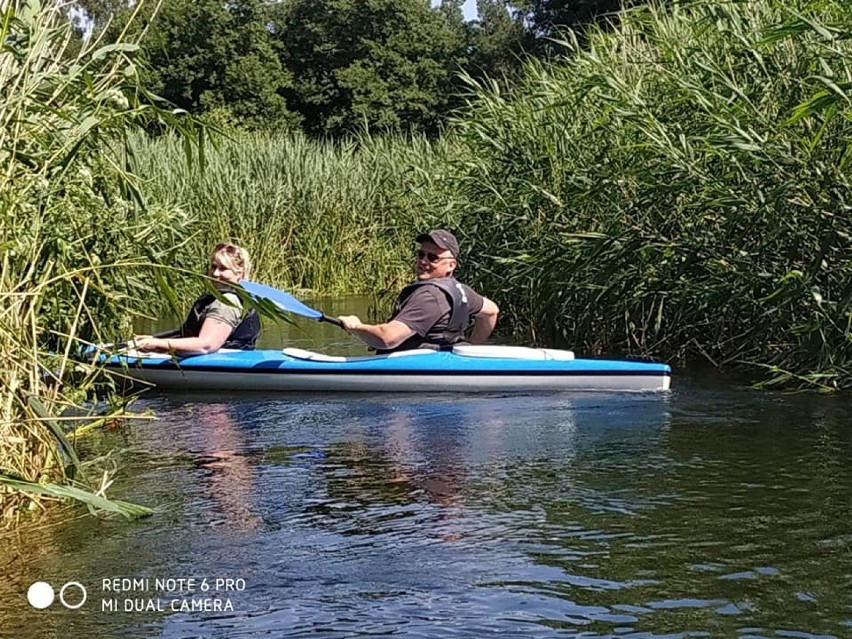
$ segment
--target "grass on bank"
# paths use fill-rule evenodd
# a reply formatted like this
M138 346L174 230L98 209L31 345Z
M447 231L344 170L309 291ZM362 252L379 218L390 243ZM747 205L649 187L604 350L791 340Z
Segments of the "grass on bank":
M151 265L168 262L170 254L182 245L181 219L161 207L144 207L134 178L127 170L128 135L143 128L175 128L188 135L191 122L161 107L140 87L132 56L137 48L130 42L100 47L98 41L80 44L73 38L63 2L18 1L5 3L0 11L0 511L3 525L17 521L27 511L40 509L46 498L73 498L132 517L149 511L139 507L103 499L104 481L88 476L64 430L65 417L72 413L77 424L103 418L103 405L97 400L95 368L74 358L81 344L108 341L127 330L143 299L155 296Z
M196 270L213 244L228 237L249 249L256 279L293 290L311 290L327 295L397 290L412 276L410 255L415 234L431 225L452 223L454 212L437 184L445 178L447 143L406 136L371 137L366 135L348 142L313 141L299 134L282 136L260 133L235 132L207 152L207 167L203 174L184 163L179 139L136 140L137 173L148 177L142 188L148 199L170 209L182 210L195 223L191 244L181 265Z
M537 341L565 340L584 352L624 352L671 357L703 357L718 366L746 365L768 383L790 383L831 389L852 388L852 173L852 5L842 0L749 0L727 3L693 0L664 4L655 3L623 13L612 29L592 33L585 48L571 39L564 43L570 55L560 64L531 63L521 84L508 94L487 83L478 84L468 112L457 120L454 131L468 151L455 164L465 210L460 224L479 258L476 278L507 312L500 322Z

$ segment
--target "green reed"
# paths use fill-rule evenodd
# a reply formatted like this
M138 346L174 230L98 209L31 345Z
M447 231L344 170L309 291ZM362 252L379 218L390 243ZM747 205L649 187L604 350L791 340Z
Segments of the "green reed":
M411 276L410 250L414 233L432 224L447 221L446 201L433 185L443 177L445 145L420 138L363 136L348 142L316 142L299 135L274 136L269 134L236 132L207 151L207 169L202 173L183 163L181 142L173 139L137 140L138 173L149 177L143 188L145 196L167 208L180 209L192 223L192 233L181 266L202 269L211 246L223 239L235 240L249 249L254 266L253 278L286 288L309 289L326 295L400 288Z
M699 0L628 10L610 30L593 33L584 47L566 40L569 57L558 64L530 63L523 82L508 95L487 84L478 85L468 113L456 122L454 132L468 150L454 162L465 207L462 225L477 257L476 279L504 308L503 325L539 341L565 340L585 352L617 351L670 357L699 355L718 365L758 366L766 383L790 381L827 388L852 388L852 226L850 208L852 117L852 8L842 0L750 0L727 3Z
M97 479L75 453L71 429L122 413L107 409L94 398L98 368L79 359L80 346L126 334L144 299L154 297L152 265L168 263L181 242L182 230L172 214L162 207L144 208L133 176L127 171L128 133L149 127L177 128L188 134L184 120L153 106L137 80L132 42L100 47L98 42L75 45L63 2L7 2L0 11L0 513L3 524L17 520L26 509L38 509L45 499L80 499L95 508L106 508L131 516L147 513L147 509L102 498L109 481L99 473Z
M349 142L315 142L302 137L236 133L208 153L209 168L203 175L181 161L181 143L173 140L136 141L138 172L148 178L142 189L148 199L180 214L187 244L172 256L175 266L201 270L210 246L225 237L246 244L256 260L255 278L277 285L327 294L399 289L410 276L409 248L414 231L441 224L459 230L463 252L461 276L497 300L503 310L501 325L525 340L571 343L584 353L623 352L672 358L699 356L716 364L758 367L765 382L794 382L832 388L851 386L849 223L850 10L839 0L804 1L754 0L726 3L695 0L630 10L611 29L590 34L582 46L568 39L563 62L531 62L521 83L508 92L496 83L474 83L471 102L442 141L365 135Z

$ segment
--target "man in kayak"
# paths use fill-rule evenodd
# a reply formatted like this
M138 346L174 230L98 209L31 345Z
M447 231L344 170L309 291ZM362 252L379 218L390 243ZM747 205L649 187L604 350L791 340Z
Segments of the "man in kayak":
M392 316L385 324L365 324L356 316L343 316L338 318L349 333L356 336L379 353L422 348L443 348L462 341L470 318L475 320L468 342L475 344L483 343L490 335L495 327L499 310L495 303L454 278L453 274L458 265L459 245L453 234L443 228L419 235L415 240L421 245L415 256L415 282L404 288L397 298Z
M141 352L161 352L176 351L199 354L213 353L221 348L252 350L260 332L260 320L254 308L244 314L240 298L230 290L230 284L237 284L248 275L250 268L249 254L244 248L228 243L220 243L215 247L210 259L209 276L215 280L214 284L223 299L207 292L196 300L185 322L179 331L174 332L180 336L166 339L150 336L137 336L130 345Z

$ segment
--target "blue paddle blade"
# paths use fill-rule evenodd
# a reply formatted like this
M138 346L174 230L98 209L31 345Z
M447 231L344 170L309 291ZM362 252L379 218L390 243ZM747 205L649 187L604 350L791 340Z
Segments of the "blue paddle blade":
M268 300L274 303L285 311L313 319L322 320L325 316L319 311L311 308L292 296L278 289L265 285L254 282L244 280L240 282L240 286L251 296Z

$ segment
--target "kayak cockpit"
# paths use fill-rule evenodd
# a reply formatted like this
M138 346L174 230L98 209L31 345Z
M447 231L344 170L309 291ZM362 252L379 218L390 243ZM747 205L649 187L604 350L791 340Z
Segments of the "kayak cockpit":
M461 344L440 352L448 352L465 357L497 359L544 360L558 360L565 361L574 359L574 353L570 351L552 349L515 346ZM334 356L298 348L284 348L281 353L295 359L316 362L341 363L430 355L435 353L435 349L417 349L402 351L379 355L353 356Z

